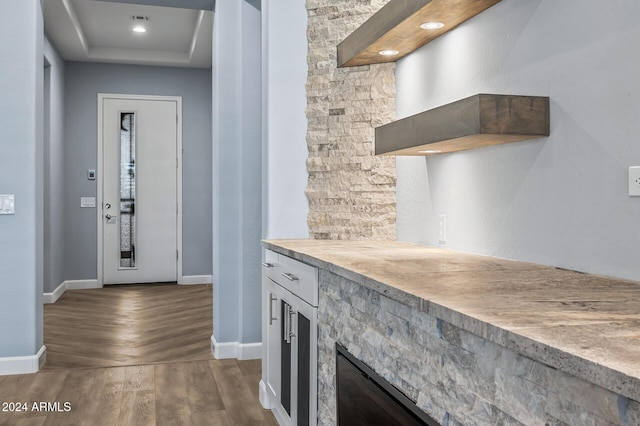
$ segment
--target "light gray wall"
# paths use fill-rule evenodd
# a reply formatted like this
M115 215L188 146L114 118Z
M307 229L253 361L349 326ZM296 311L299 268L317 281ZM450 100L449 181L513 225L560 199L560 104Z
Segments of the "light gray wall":
M44 53L45 59L48 64L45 68L44 109L45 130L44 135L44 281L43 285L45 293L53 292L64 280L64 256L65 238L64 227L65 215L64 190L64 62L49 41L45 37L44 44Z
M262 173L261 128L260 11L244 1L226 1L217 1L214 17L213 54L213 241L214 322L213 333L217 342L231 342L252 343L261 341L260 310L261 287L260 272L261 246L261 179Z
M40 2L36 0L5 0L0 3L0 91L0 127L3 131L0 147L0 194L15 194L16 215L0 215L0 357L29 356L36 354L43 344L42 333L42 251L43 247L42 230L42 162L43 110L42 106L44 69L43 54L43 22Z
M308 203L305 193L307 178L306 162L308 155L306 139L307 123L305 112L307 103L305 86L308 72L307 59L307 12L304 2L296 0L280 0L276 2L262 0L263 68L263 192L264 225L263 234L265 238L309 238L309 233L307 223Z
M211 275L211 74L210 70L71 62L66 64L65 118L66 145L65 150L66 221L65 272L67 280L95 279L97 275L97 234L96 211L90 208L80 208L80 197L97 195L96 181L87 181L87 169L97 169L97 93L183 96L183 275Z
M447 246L460 250L534 262L611 276L640 280L640 263L638 259L640 198L628 198L627 171L629 166L640 165L640 145L637 141L640 130L640 58L637 53L640 36L640 3L618 0L604 2L597 0L505 0L456 29L399 61L397 68L397 114L400 118L478 93L497 93L551 96L551 134L548 138L424 158L397 157L398 239L438 245L437 214L447 214Z

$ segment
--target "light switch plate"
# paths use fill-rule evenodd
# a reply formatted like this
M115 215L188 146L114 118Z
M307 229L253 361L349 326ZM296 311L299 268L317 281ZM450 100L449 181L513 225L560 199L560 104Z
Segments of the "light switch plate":
M640 196L640 166L629 167L629 196Z
M95 208L96 204L96 200L95 197L81 197L81 207L84 208Z
M15 215L15 194L0 194L0 215Z

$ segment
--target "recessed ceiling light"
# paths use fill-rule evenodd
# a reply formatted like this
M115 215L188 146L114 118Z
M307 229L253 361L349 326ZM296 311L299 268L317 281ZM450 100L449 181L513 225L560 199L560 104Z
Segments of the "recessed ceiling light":
M134 26L132 30L137 33L144 33L147 31L146 24L150 21L150 17L147 16L143 16L135 15L131 17L134 22Z
M435 154L443 152L440 150L420 150L422 151L418 151L418 153L425 154Z
M378 52L379 55L386 56L394 56L400 53L399 52L399 51L391 49L386 49Z
M444 23L440 22L426 22L422 24L421 23L420 28L427 30L434 30L439 29L444 27Z

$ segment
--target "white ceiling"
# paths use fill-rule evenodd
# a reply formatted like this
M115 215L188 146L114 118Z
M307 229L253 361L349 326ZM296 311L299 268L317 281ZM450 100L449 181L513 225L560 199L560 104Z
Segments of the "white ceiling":
M212 28L212 12L210 11L118 2L111 0L44 0L45 32L65 60L74 61L105 62L202 68L211 68ZM148 32L140 34L132 31L134 24L133 16L144 16L150 18L146 25Z

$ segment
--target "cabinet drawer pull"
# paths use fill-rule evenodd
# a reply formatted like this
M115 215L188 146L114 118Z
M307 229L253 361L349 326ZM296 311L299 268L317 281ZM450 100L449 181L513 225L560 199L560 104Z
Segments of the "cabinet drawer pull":
M299 278L290 273L282 272L281 275L291 281L297 281L298 279Z
M264 266L266 268L270 268L274 266L272 263L264 262L263 261L262 266Z
M292 338L296 336L293 325L293 320L296 319L297 312L292 308L290 308L289 315L290 315L289 326L289 341L291 341L291 337Z
M276 296L275 298L273 294L270 294L269 309L269 325L272 325L273 321L278 319L273 317L273 302L278 300Z
M285 315L284 322L283 337L286 343L290 343L290 307L291 306L286 303L285 302L284 309L284 317Z

